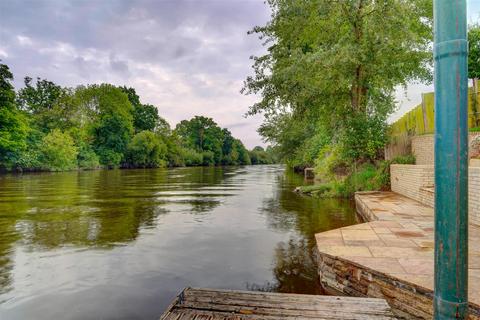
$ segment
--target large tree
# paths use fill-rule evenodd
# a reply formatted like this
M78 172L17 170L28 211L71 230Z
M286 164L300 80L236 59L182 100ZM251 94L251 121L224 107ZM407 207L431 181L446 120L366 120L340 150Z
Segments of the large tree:
M110 167L115 167L119 165L127 149L127 146L131 139L134 131L133 125L132 106L127 95L118 88L109 84L103 84L99 85L92 85L85 88L78 88L78 93L81 97L82 104L92 112L95 113L94 120L91 125L91 129L93 137L93 147L100 159L100 164Z
M224 133L220 127L213 120L213 119L202 116L196 116L189 120L184 120L177 124L175 131L184 141L186 147L191 148L199 152L213 152L215 163L220 163L223 155L222 148L224 136Z
M267 47L267 54L254 58L254 76L247 78L243 92L261 95L261 100L250 108L249 114L263 113L270 128L274 127L276 119L283 122L285 113L296 122L316 124L320 121L339 140L348 135L367 137L355 131L377 131L382 134L388 116L395 108L394 93L396 88L413 80L430 81L432 8L430 0L413 0L409 1L395 0L351 0L347 1L313 0L303 1L267 0L272 9L272 19L264 27L255 27L253 32L258 34ZM372 157L375 152L361 148L352 152L353 157ZM277 144L276 137L268 135L271 130L263 130L264 137ZM302 132L299 137L312 134L306 131L309 125L297 128ZM364 145L364 140L354 144L360 147ZM296 141L296 146L301 146L303 141ZM383 128L378 128L378 124L382 124Z
M133 121L135 132L138 133L145 130L152 131L156 131L157 129L164 130L166 121L158 115L158 110L155 106L148 104L143 104L140 102L140 98L137 94L135 89L130 87L124 86L120 88L123 92L127 94L128 98L131 103L133 107Z
M15 101L15 92L11 82L13 80L13 76L7 65L0 63L0 167L9 167L15 164L18 159L18 154L26 148L26 139L28 131L28 127L24 116L17 108Z

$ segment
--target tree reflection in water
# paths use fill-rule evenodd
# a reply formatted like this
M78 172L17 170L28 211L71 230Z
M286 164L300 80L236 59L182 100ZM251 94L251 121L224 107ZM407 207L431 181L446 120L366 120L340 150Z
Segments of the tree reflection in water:
M17 242L31 251L39 251L71 246L79 248L95 248L108 249L136 240L143 229L154 228L160 216L169 211L163 206L167 203L184 206L186 212L197 214L210 211L221 203L217 198L231 195L218 192L214 193L198 191L200 187L215 186L236 175L238 170L207 167L205 168L181 168L173 170L164 169L150 170L108 170L81 172L48 173L0 176L0 295L11 290L13 265L12 259Z
M318 282L315 233L329 230L358 223L357 217L354 212L354 205L350 199L320 199L302 195L292 192L293 188L304 183L301 176L287 172L286 174L277 176L278 183L283 188L278 188L273 197L265 200L260 211L267 216L267 220L271 228L284 232L296 230L297 234L292 236L288 242L281 242L276 246L273 264L274 266L275 283L268 282L264 284L248 284L247 288L251 290L282 292L292 292L310 294L318 294L323 292Z

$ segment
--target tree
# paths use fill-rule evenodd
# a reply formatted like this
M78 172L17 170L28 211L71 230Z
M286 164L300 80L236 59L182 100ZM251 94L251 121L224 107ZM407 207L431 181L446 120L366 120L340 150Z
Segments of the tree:
M25 87L19 91L18 98L20 106L26 111L32 114L36 114L44 112L46 110L52 109L57 100L64 94L64 89L60 86L48 80L37 78L35 86L32 85L32 77L25 77L24 81Z
M82 99L82 104L96 114L94 120L91 126L93 141L93 147L100 160L101 164L108 167L118 167L121 161L133 134L133 125L132 106L128 99L127 95L118 88L112 85L106 84L100 85L91 85L85 88L79 88Z
M26 139L28 132L28 126L25 118L17 108L15 101L15 93L11 81L13 81L13 76L7 65L0 63L0 166L9 168L18 161L19 153L26 149Z
M59 129L55 129L45 136L42 141L41 157L42 167L45 169L52 171L62 171L75 169L77 166L77 158L78 150L69 134L61 132Z
M254 76L247 78L243 91L247 94L258 94L263 98L250 108L249 114L263 113L267 122L260 132L271 142L277 145L276 137L283 136L275 126L278 121L297 131L300 140L291 141L293 145L301 146L305 141L303 137L313 136L316 132L307 132L308 126L326 125L334 140L338 140L352 132L351 119L364 122L362 126L355 125L355 130L371 130L372 118L380 121L386 126L386 120L395 108L394 93L398 86L414 80L431 81L430 67L431 63L432 13L431 1L423 0L401 1L379 1L367 0L345 1L314 0L306 1L268 0L272 10L272 19L266 26L253 28L268 47L267 54L254 58ZM359 150L354 151L361 158L369 158ZM296 127L295 123L303 124Z
M474 80L474 84L475 90L477 87L477 82L480 77L480 24L475 24L477 25L470 26L468 33L469 50L468 61L468 77Z
M160 119L157 108L155 106L147 104L140 104L135 106L134 107L134 111L133 115L135 132L138 132L146 130L150 131L154 131L157 127L159 123Z
M129 100L133 107L133 118L134 128L136 133L146 130L153 131L159 130L162 131L166 130L170 130L168 123L164 119L159 116L157 108L155 106L148 104L143 104L140 102L140 98L137 94L135 89L124 86L120 88L123 92L127 94Z
M200 116L196 116L190 120L184 120L177 124L175 131L184 141L186 147L194 149L199 152L209 151L213 152L215 164L220 164L223 155L222 150L223 140L224 138L222 129L210 118Z
M128 145L127 156L127 165L135 167L150 168L163 166L166 164L167 156L167 148L164 142L154 133L150 131L143 131L136 134Z

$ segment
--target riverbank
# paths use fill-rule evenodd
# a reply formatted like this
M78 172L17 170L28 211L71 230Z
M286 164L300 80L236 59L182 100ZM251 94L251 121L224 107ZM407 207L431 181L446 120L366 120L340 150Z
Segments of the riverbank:
M408 319L433 318L433 266L434 248L433 209L416 201L391 192L374 192L372 193L356 193L355 198L357 212L368 222L361 224L316 234L317 249L319 254L318 263L320 282L327 291L355 296L382 298L386 299L397 315ZM469 299L470 319L480 319L480 227L470 225L469 234Z

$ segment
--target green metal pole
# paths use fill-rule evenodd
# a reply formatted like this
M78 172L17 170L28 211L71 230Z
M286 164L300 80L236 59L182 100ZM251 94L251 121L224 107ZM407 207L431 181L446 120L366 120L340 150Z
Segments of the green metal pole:
M467 46L466 0L434 0L434 15L435 103L435 276L434 313L435 319L466 319L468 307L468 160L467 89L468 91L467 66Z

